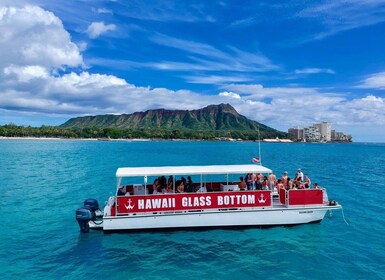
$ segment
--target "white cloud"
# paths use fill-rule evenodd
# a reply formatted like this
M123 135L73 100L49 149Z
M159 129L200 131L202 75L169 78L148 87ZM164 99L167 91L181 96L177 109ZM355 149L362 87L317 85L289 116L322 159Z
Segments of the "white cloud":
M183 62L156 62L146 65L151 65L155 68L169 70L187 70L199 68L206 71L221 71L244 72L266 72L280 70L279 66L274 64L272 61L257 50L254 52L246 52L230 46L227 46L225 50L221 50L210 45L198 42L185 40L160 34L158 34L150 39L156 44L183 51L187 54L183 58ZM186 57L191 61L185 62Z
M307 18L320 21L323 26L323 30L311 37L317 40L322 39L340 32L353 29L377 24L385 21L385 10L384 1L380 0L380 1L375 0L371 1L355 1L333 0L335 1L318 2L313 5L305 5L307 6L296 15L302 18Z
M31 80L31 79L42 78L47 78L49 75L48 71L43 67L34 65L24 67L11 65L11 66L4 68L4 74L6 75L10 75L14 74L19 82L27 82Z
M221 84L225 84L231 82L247 82L252 80L252 78L251 77L236 75L230 76L220 75L222 76L216 75L203 75L205 76L199 75L192 75L188 76L184 76L185 80L190 83L207 84L217 84L215 85Z
M239 113L276 128L284 130L291 126L306 125L321 121L329 121L336 125L355 127L359 125L369 125L381 127L385 126L385 99L371 94L363 98L349 100L346 95L318 89L297 86L287 87L265 87L261 84L239 84L250 77L236 72L258 67L262 71L271 71L277 67L262 55L243 52L235 48L227 47L225 52L209 45L170 38L177 48L189 54L192 62L201 62L195 65L200 66L207 72L200 74L194 78L204 80L204 74L213 71L213 75L207 75L206 81L223 84L218 94L206 95L187 90L170 90L166 88L139 87L113 75L86 72L78 67L84 64L79 48L71 40L70 36L59 19L53 14L40 8L31 6L22 8L0 8L0 85L0 112L27 112L31 115L65 116L70 117L89 114L122 113L129 113L157 108L176 109L196 109L210 104L231 103ZM377 88L385 88L385 73L381 72L373 75L362 81L362 86ZM169 64L164 61L163 68L179 66L182 70L194 64ZM306 68L298 71L313 73L326 70L315 68ZM229 72L222 76L216 75L214 69L221 71L227 68ZM167 46L166 38L157 38L157 43ZM66 69L66 74L60 74L60 69ZM124 60L121 65L128 65ZM130 67L137 67L134 62ZM189 43L193 43L189 51Z
M102 21L100 22L93 22L88 26L87 31L86 31L90 38L94 39L98 37L102 34L108 31L112 31L116 29L116 25L114 24L107 24L107 25Z
M113 14L112 10L105 8L98 8L96 11L97 13L102 14Z
M232 99L241 99L241 96L239 94L231 92L223 91L225 92L221 92L217 95L224 97L228 97Z
M47 69L60 68L67 66L77 66L83 64L83 60L78 48L71 40L69 33L64 29L61 21L52 13L35 6L27 6L22 8L8 7L0 7L0 53L2 54L0 58L0 68L12 65L24 66L31 65L38 65Z
M317 74L322 73L331 74L335 74L335 71L331 69L312 68L305 68L303 69L299 69L295 70L295 74Z
M356 86L359 88L367 88L384 90L385 88L385 72L381 72L370 75L368 78L367 78L361 81L360 85Z

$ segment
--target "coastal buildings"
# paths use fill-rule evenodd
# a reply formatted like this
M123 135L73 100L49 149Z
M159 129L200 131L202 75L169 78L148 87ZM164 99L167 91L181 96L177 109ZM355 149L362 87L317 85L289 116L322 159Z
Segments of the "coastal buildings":
M351 142L352 138L351 136L342 132L338 132L331 129L331 123L327 122L323 122L321 123L317 123L307 127L302 128L296 127L298 128L289 128L288 133L293 139L297 141L310 142Z

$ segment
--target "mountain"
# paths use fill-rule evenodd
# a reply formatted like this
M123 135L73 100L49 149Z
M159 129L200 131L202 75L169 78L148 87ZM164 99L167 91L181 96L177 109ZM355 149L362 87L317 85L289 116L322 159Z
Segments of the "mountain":
M276 130L260 123L250 120L244 116L239 114L230 104L220 104L218 105L210 105L201 109L193 110L168 110L164 109L148 110L144 112L136 112L132 114L112 115L105 115L89 116L72 118L60 126L62 128L68 128L75 129L91 127L102 128L133 129L131 130L178 130L209 131L244 131L255 132L260 129L261 134L278 137L286 137L287 134Z

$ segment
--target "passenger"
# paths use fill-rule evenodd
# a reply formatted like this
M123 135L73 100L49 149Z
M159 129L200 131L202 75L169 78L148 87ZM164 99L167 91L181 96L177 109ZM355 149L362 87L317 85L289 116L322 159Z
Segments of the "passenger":
M310 187L311 186L307 183L306 182L304 186L306 188L304 189L309 189Z
M255 173L252 173L251 175L252 181L251 190L255 190L256 188L256 179L257 177Z
M296 189L302 189L302 181L300 176L298 176L294 183Z
M243 177L240 177L239 189L242 191L248 190L246 189L248 188L246 183Z
M276 177L272 171L269 175L268 179L269 183L269 189L272 191L274 191L274 187L276 183Z
M174 193L174 191L172 187L172 183L171 185L167 185L166 188L163 189L163 193L165 194L170 193Z
M156 194L158 189L158 178L156 178L153 183L152 188L152 190L150 190L150 194Z
M177 193L184 193L184 186L183 181L179 180L177 180L176 183L177 189Z
M305 181L304 180L304 176L300 168L298 168L295 178L296 181L298 177L299 178L301 179L301 182Z
M285 186L283 182L282 183L282 179L278 179L277 184L277 191L278 191L283 188L285 188Z
M287 183L285 188L287 189L285 190L289 190L293 188L293 184L292 180L288 177L287 179Z
M174 176L170 175L167 181L167 185L173 185L173 180L174 182L173 178L173 177Z
M282 184L287 185L288 173L289 172L285 171L284 172L281 178Z
M265 176L263 178L262 186L262 190L269 190L269 183L268 178L269 177Z
M167 180L165 176L161 176L158 180L158 192L164 193L167 188Z
M256 176L255 181L255 185L257 190L261 190L262 188L261 180L262 176L261 173L258 173Z
M314 189L321 189L321 187L316 183L314 183L313 188Z
M253 185L252 178L252 174L250 173L248 173L245 178L246 182L245 181L247 188L248 189L252 189L252 183Z
M187 178L187 182L185 188L185 192L194 192L195 190L194 191L194 186L192 181L191 176L188 176ZM182 178L182 183L183 181L183 176Z
M117 193L117 196L125 196L127 191L126 192L126 187L124 186L120 186Z
M307 174L305 174L305 183L308 184L309 187L311 185L311 181Z

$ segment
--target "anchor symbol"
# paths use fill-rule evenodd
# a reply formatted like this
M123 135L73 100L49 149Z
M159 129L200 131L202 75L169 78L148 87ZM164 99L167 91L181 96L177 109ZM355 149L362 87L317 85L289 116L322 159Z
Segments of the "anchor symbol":
M266 202L267 198L264 198L264 196L262 193L260 196L260 199L258 199L258 202L262 204Z
M132 210L134 208L135 204L133 205L131 205L131 199L128 200L128 205L124 205L127 210L129 209Z

